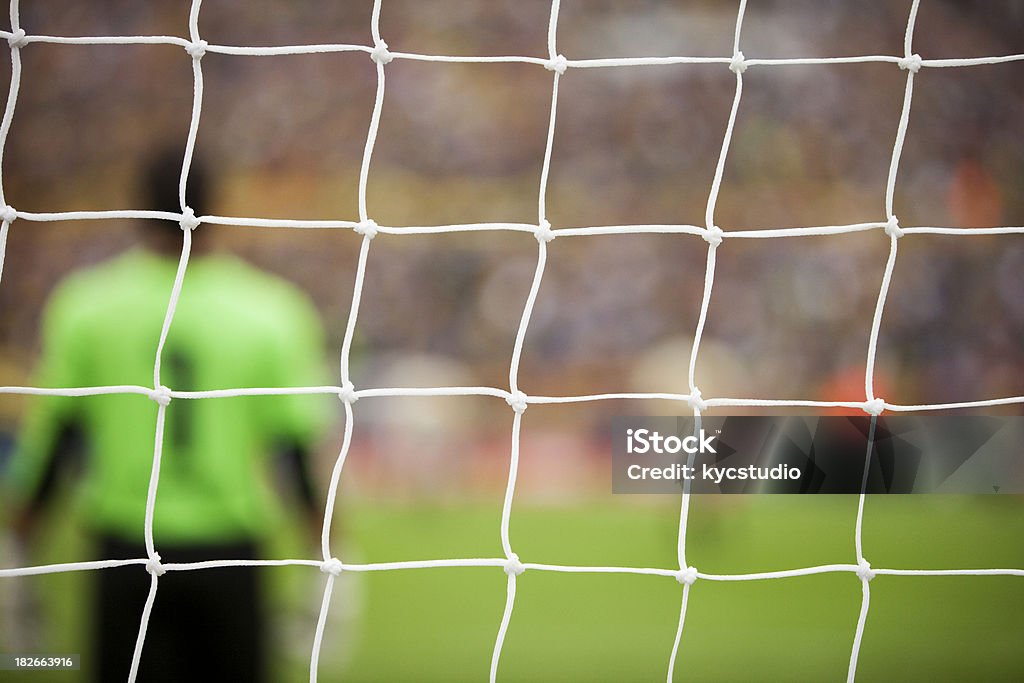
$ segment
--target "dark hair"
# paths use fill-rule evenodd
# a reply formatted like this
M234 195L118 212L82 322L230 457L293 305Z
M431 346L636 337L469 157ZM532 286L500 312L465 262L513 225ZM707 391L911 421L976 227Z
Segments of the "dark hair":
M145 202L145 209L177 213L181 211L178 192L184 153L182 148L166 146L152 155L147 165L143 179L142 195ZM209 190L206 168L200 157L194 154L186 186L186 202L198 217L208 212Z

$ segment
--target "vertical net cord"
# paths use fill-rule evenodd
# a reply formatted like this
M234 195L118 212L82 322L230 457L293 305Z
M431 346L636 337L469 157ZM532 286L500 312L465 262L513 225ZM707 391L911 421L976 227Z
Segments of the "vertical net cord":
M746 7L746 0L740 0L734 34L732 60L729 66L736 76L736 88L706 207L704 239L708 242L708 251L700 310L688 367L689 404L693 411L695 422L695 429L699 429L702 414L706 407L695 379L699 348L707 318L714 281L717 248L722 243L722 230L715 225L714 215L739 106L742 97L743 73L746 67L740 47L741 30ZM667 669L666 680L672 682L684 627L690 590L698 575L697 570L689 565L686 556L686 538L691 495L689 482L685 481L681 497L677 544L678 580L683 586L679 616Z
M897 252L897 241L904 234L894 213L894 195L899 163L901 156L909 120L915 74L920 67L920 58L912 53L912 36L920 0L913 0L905 33L904 48L905 54L899 65L908 71L902 108L889 169L885 193L885 207L886 217L885 232L890 238L890 251L883 275L872 323L869 341L865 377L865 386L867 401L875 404L875 415L885 408L884 401L875 398L873 383L878 340L883 311L894 269Z
M11 49L11 79L7 101L2 120L0 120L0 202L2 213L2 223L0 223L0 281L2 279L9 228L17 216L17 212L7 204L6 196L3 185L3 166L4 154L13 119L20 87L22 70L21 49L24 38L24 31L20 28L19 7L19 0L10 0L10 18L12 37L9 41Z
M365 279L370 243L377 233L376 224L367 213L367 186L369 171L381 119L386 80L384 67L392 58L380 33L381 0L375 0L371 16L371 33L375 46L370 55L375 65L377 84L374 102L361 164L358 189L358 207L360 221L355 231L362 235L351 304L340 356L341 397L345 407L345 425L343 442L332 471L328 489L321 538L322 563L321 570L328 574L311 650L309 681L313 683L317 682L320 654L335 580L344 566L332 553L330 537L340 477L351 446L354 424L353 404L358 398L351 381L350 364L351 351Z
M199 32L198 20L202 0L192 0L189 16L190 47L186 48L192 58L193 80L193 103L188 134L178 186L179 203L182 213L180 224L183 232L183 245L160 335L154 362L154 388L151 398L158 403L153 460L146 505L144 531L147 560L146 567L151 576L150 589L144 606L128 679L132 683L136 680L149 622L158 588L158 577L164 573L153 537L153 521L162 454L166 411L171 399L170 390L161 383L161 359L174 317L188 264L192 245L192 231L199 223L188 204L185 190L194 152L202 108L203 90L203 79L200 61L205 51Z
M862 525L868 475L877 417L886 407L884 399L876 398L874 391L874 374L881 321L894 270L898 249L898 241L903 234L894 211L894 194L900 160L908 126L913 93L914 78L921 65L921 58L912 52L912 40L920 0L912 0L904 37L904 55L898 66L908 71L902 108L894 143L885 191L886 232L890 241L890 248L880 287L870 333L865 374L866 400L872 415L862 490L859 497L855 534L855 542L858 568L857 574L861 582L862 600L849 661L847 681L853 683L856 677L856 669L870 605L870 582L876 575L863 552Z
M547 35L548 61L544 66L553 72L553 79L549 121L538 191L538 223L535 234L538 244L538 257L535 272L517 332L510 363L509 378L510 395L508 401L514 412L512 429L509 474L503 503L500 530L501 544L506 557L505 572L507 576L506 601L492 653L488 680L493 683L497 680L498 665L514 607L518 577L525 570L518 556L513 550L509 535L510 520L519 463L522 416L528 406L528 398L518 387L518 375L525 338L545 269L547 257L547 244L554 237L546 213L546 199L556 122L560 78L567 69L566 59L557 53L557 29L560 0L552 0Z
M864 507L876 432L877 416L871 416L868 435L861 490L858 500L858 504L854 538L858 569L857 573L862 582L862 602L854 637L848 669L847 682L854 682L859 652L870 604L869 582L874 576L869 563L864 556L862 536L863 518Z

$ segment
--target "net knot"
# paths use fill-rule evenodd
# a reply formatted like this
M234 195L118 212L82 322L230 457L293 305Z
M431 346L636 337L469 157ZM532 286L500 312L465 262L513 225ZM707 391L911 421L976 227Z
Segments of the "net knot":
M352 382L349 381L344 383L339 392L339 397L344 403L351 404L358 400L358 396Z
M171 391L168 387L161 385L160 387L149 392L149 398L162 407L167 407L170 403L172 399Z
M506 402L516 413L521 414L527 409L528 403L528 397L524 392L517 390L505 398Z
M166 570L161 563L161 556L155 551L152 556L150 556L145 565L147 572L155 576L161 576L166 573Z
M354 228L355 232L371 240L378 234L378 226L376 222L370 218L357 224Z
M389 50L386 42L382 40L375 41L374 48L370 51L370 56L373 61L379 64L384 65L388 64L393 60L394 56Z
M913 73L917 73L920 69L922 65L922 57L918 54L914 54L900 59L898 63L901 70L908 70Z
M337 558L331 558L326 560L320 564L320 571L326 574L329 574L335 577L339 576L343 570L343 563Z
M720 227L713 225L705 230L702 236L705 241L712 247L717 247L722 243L724 232Z
M186 52L195 60L200 60L206 53L208 46L208 42L205 40L199 40L189 43L185 48Z
M504 565L504 570L507 575L513 575L518 576L524 573L526 568L521 562L518 555L515 553L511 553Z
M12 48L20 48L26 45L28 41L26 33L23 28L19 28L16 30L12 31L8 39L9 46Z
M13 207L9 205L5 205L0 211L0 219L4 222L9 224L14 222L17 217L17 211Z
M885 233L889 236L897 239L903 237L905 233L899 225L898 217L894 216L890 216L884 228Z
M862 558L858 563L858 567L856 573L859 578L864 581L870 581L876 576L876 572L871 568L871 564L867 560Z
M183 210L181 219L179 221L179 225L183 231L191 231L200 225L201 221L195 214L192 208L186 206Z
M707 408L707 403L703 400L701 391L696 387L694 387L691 392L687 400L687 402L691 408L699 412L704 412Z
M885 410L886 404L884 400L880 398L875 398L866 402L864 408L865 412L873 416L878 416Z
M698 578L698 570L692 566L688 566L687 568L679 570L675 574L675 578L680 584L684 584L688 586L692 586Z
M736 74L742 74L746 71L747 67L744 55L742 51L737 51L730 60L729 69Z
M565 73L568 67L568 61L564 55L560 54L555 57L546 61L544 65L545 69L556 72L557 74L562 75Z
M546 243L552 241L556 236L552 230L550 222L545 219L541 221L537 228L534 231L534 235L538 241Z

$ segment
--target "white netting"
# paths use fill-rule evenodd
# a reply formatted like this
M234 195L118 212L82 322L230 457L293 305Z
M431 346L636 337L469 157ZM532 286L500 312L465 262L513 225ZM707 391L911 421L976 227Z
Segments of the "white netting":
M500 567L507 575L507 598L491 658L490 679L496 680L504 640L514 610L517 579L525 571L656 575L674 579L682 585L681 607L673 647L667 658L667 680L672 680L690 593L695 581L755 581L844 571L860 577L863 599L854 632L847 678L853 681L870 604L870 581L877 575L928 576L957 575L1024 575L1022 568L958 569L873 568L864 555L861 535L865 496L861 493L854 535L855 561L763 573L707 574L688 564L685 545L690 494L682 494L678 538L678 568L663 568L557 565L519 560L508 532L517 474L522 416L530 404L563 403L616 399L669 399L690 407L698 418L709 407L845 407L876 415L886 411L919 411L1024 404L1024 395L944 404L899 405L874 396L873 378L879 330L901 238L908 235L935 234L964 236L1024 233L1024 227L958 228L901 226L893 210L893 194L910 112L915 75L923 68L949 68L1024 61L1024 54L962 59L923 59L912 51L912 41L919 0L912 0L902 56L873 55L835 58L747 59L739 47L746 2L740 1L731 55L720 57L655 57L571 60L558 53L555 40L560 1L551 3L547 58L519 56L460 57L391 51L379 32L381 0L374 2L371 26L373 45L331 44L246 47L208 44L199 33L200 0L193 0L189 17L189 39L165 36L61 37L28 34L19 25L18 0L11 0L11 31L0 31L10 44L12 64L10 92L0 130L0 152L10 131L21 80L20 50L34 43L93 44L166 44L180 46L191 58L194 77L194 101L179 189L181 214L152 211L97 211L42 213L18 211L6 204L0 181L0 268L9 227L14 220L51 221L127 218L177 221L183 229L183 246L154 364L153 386L108 386L65 388L0 387L0 393L70 396L128 393L145 395L159 404L154 452L145 523L147 558L67 563L0 570L0 578L143 564L152 576L128 681L135 680L160 576L168 571L189 571L216 567L304 565L320 569L327 577L311 655L310 680L315 682L327 614L336 577L344 571L363 572L443 567ZM157 493L166 409L172 400L284 394L336 394L343 400L345 412L344 440L330 479L322 535L322 560L305 559L161 563L152 530L154 504ZM376 65L377 89L359 176L359 220L297 220L195 215L185 203L185 188L204 101L201 60L207 52L254 56L364 51ZM255 227L351 229L362 236L351 308L340 356L340 386L249 388L230 388L208 391L176 391L161 384L161 353L171 327L191 249L192 231L203 223ZM550 116L539 188L537 224L499 223L401 227L378 225L367 212L366 187L385 94L385 68L393 59L473 63L514 62L537 65L553 72ZM835 401L753 399L702 396L694 372L713 288L717 250L725 240L820 236L865 231L879 231L891 243L870 331L863 400ZM399 396L484 396L504 399L513 410L511 458L499 533L505 557L441 559L359 564L344 563L333 555L330 533L337 488L353 436L353 403L362 398ZM705 225L619 225L553 229L546 217L545 200L555 128L560 79L571 69L654 66L670 64L723 65L736 75L735 93L706 207ZM906 87L886 184L884 221L857 224L776 229L724 231L714 223L715 207L743 90L743 75L748 68L881 62L906 71ZM708 243L707 264L700 313L689 364L689 393L615 393L579 396L529 396L518 387L518 373L525 337L545 269L549 243L556 238L614 233L679 233L697 236ZM355 389L350 379L349 360L371 242L378 233L400 235L486 230L532 232L539 242L536 268L517 333L511 360L508 389L487 387L379 388Z

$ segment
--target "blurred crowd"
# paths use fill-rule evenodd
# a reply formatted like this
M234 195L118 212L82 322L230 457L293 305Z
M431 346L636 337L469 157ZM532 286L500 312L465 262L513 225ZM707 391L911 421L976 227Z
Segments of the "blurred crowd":
M426 64L398 59L388 65L382 122L369 174L368 211L382 225L424 225L485 221L534 222L551 95L551 73L533 64ZM729 241L722 247L696 376L705 396L861 400L869 329L889 244L882 231L830 237ZM735 78L722 64L572 69L562 79L547 205L553 227L642 223L703 224L706 201L735 87ZM715 219L724 230L843 224L885 220L883 196L907 75L891 64L749 68ZM355 219L359 168L376 85L374 67L364 53L249 58L209 53L203 59L205 94L197 149L217 178L215 211L222 215ZM29 211L135 208L137 163L155 145L185 139L192 102L192 75L187 55L174 46L73 46L33 44L23 49L24 77L2 167L8 204ZM565 395L615 391L687 391L686 373L704 279L706 244L691 235L619 235L556 239L526 340L519 386L531 394ZM492 233L377 238L371 250L353 357L355 385L506 385L513 342L536 261L536 245L530 234ZM1024 394L1024 244L1021 237L915 237L902 241L881 330L876 393L896 403L932 403ZM894 196L901 225L970 226L1021 225L1024 220L1024 67L1016 64L921 70ZM0 384L31 384L41 305L56 283L74 269L103 260L132 244L130 226L118 221L44 224L17 221L11 229L0 297ZM558 50L569 58L669 55L730 56L737 3L701 0L630 2L565 0L558 23ZM750 1L739 46L748 58L901 54L910 1ZM547 0L384 0L380 30L393 51L459 55L547 55ZM352 292L359 238L346 231L304 231L208 227L220 244L307 289L322 313L331 349L339 349ZM327 42L370 44L370 3L206 1L200 13L200 31L211 44L273 45ZM934 0L921 4L913 48L925 58L1022 53L1024 12L1019 3ZM26 3L20 22L30 35L187 35L188 3L105 0L75 9L54 1ZM7 396L1 419L16 424L23 403ZM570 419L591 424L602 409L587 407Z

